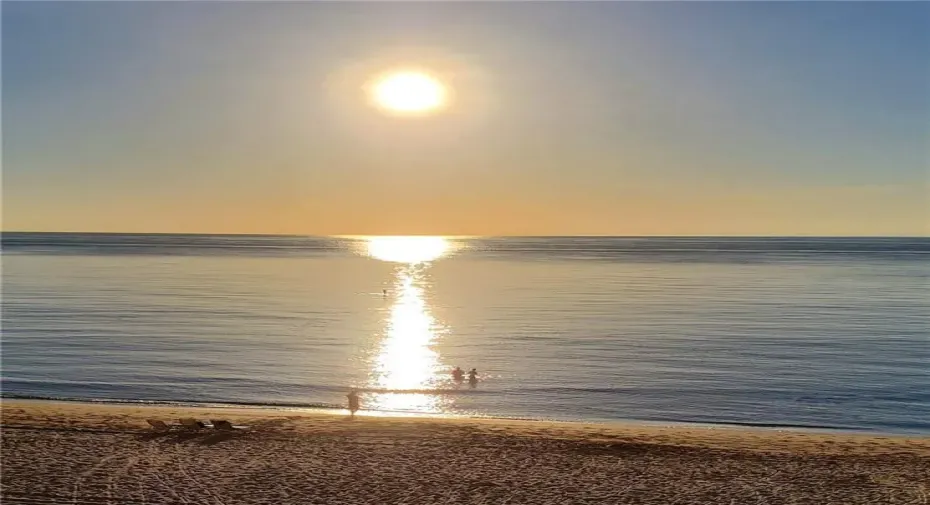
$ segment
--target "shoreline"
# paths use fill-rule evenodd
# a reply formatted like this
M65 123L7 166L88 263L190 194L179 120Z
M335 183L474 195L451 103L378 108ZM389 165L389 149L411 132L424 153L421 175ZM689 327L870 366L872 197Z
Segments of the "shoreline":
M738 422L705 422L681 420L649 419L574 419L514 417L487 415L475 415L426 412L368 410L363 408L358 415L368 417L439 419L470 420L491 420L549 423L622 427L639 426L695 429L754 430L785 432L841 434L890 437L921 438L930 437L930 433L918 430L884 431L840 426L825 426L790 424ZM44 397L24 395L0 395L0 404L24 402L49 403L60 403L65 405L116 406L151 408L250 410L286 413L305 413L309 415L346 415L346 407L327 404L268 404L225 402L195 402L156 400L90 399Z
M608 424L473 418L348 416L330 413L247 408L215 408L98 404L3 399L0 403L0 428L3 436L0 498L5 503L145 503L149 505L195 503L323 503L346 504L415 503L522 504L593 503L665 504L670 503L842 503L849 505L880 503L922 503L930 492L930 437L887 436L761 429ZM155 433L144 420L158 419L175 425L186 416L201 420L223 419L248 428L225 433L209 429Z
M606 438L669 435L672 442L696 442L709 447L719 443L729 443L736 439L749 438L763 442L759 447L765 450L768 443L811 440L853 444L880 441L891 446L897 446L930 456L930 435L883 433L812 428L748 426L744 425L639 421L594 422L419 414L396 414L362 410L355 417L355 421L401 425L430 425L495 429L504 427L544 437L556 433L561 437L588 439L602 436ZM149 430L145 420L149 418L162 418L169 423L178 421L175 417L228 418L236 422L261 423L285 419L297 423L330 425L350 418L347 409L270 408L232 405L205 405L201 406L106 403L0 398L0 428L17 429L65 429L80 430L83 424L93 426L104 419L112 431L131 433ZM60 417L72 414L83 421L56 422ZM114 424L113 419L122 420Z

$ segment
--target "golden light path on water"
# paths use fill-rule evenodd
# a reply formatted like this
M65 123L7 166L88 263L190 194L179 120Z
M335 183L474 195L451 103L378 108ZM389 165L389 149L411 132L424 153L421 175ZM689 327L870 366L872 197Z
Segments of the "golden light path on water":
M445 411L448 400L440 395L421 392L437 388L448 371L443 366L434 347L447 330L430 313L425 291L429 287L426 274L432 262L450 253L450 243L442 237L366 237L368 256L384 261L397 263L392 290L389 294L393 299L378 352L373 361L369 389L380 391L365 396L365 408L384 412L399 411L437 413Z

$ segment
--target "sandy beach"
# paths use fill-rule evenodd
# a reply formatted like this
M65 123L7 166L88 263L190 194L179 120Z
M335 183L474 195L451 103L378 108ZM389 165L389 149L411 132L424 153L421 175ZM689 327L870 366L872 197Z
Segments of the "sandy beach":
M2 403L2 503L278 504L285 503L379 504L386 503L597 503L662 504L679 503L754 504L924 504L930 494L930 438L720 428L613 425L462 419L359 417L351 419L341 415L254 409L208 409L7 401ZM153 434L144 421L151 418L177 423L177 418L226 419L250 428L230 434L213 432Z

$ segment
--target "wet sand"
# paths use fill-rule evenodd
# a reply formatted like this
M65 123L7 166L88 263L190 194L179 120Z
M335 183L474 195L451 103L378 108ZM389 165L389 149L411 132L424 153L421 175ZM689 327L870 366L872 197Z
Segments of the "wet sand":
M441 504L546 504L550 503L633 504L930 504L930 438L711 427L675 427L433 418L355 417L307 412L257 409L209 409L18 401L2 401L2 469L0 499L3 503L140 504ZM202 432L153 434L144 421L150 418L176 423L178 418L225 419L250 428L232 433Z

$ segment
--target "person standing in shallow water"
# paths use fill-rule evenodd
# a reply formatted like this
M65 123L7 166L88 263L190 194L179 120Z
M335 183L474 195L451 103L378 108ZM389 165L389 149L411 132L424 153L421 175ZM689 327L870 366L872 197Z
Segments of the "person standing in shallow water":
M351 416L354 417L356 412L359 408L360 403L358 394L356 390L354 388L347 394L348 404Z
M476 386L478 382L477 375L478 374L476 368L472 368L468 373L469 380L469 384L472 388Z

